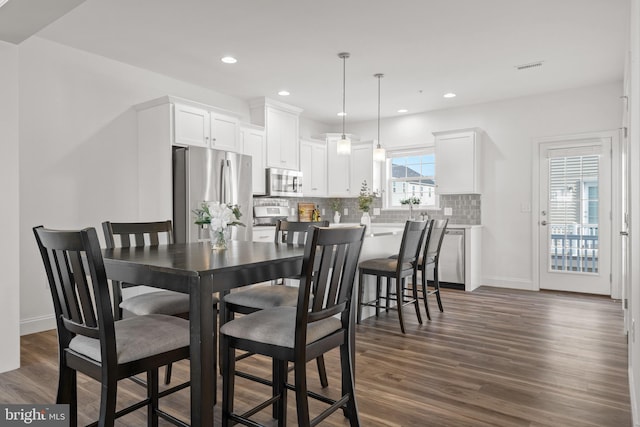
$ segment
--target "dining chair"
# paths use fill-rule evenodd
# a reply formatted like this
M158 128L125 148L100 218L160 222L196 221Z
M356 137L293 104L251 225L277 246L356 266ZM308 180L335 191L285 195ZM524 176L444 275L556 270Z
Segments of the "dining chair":
M421 273L421 286L422 296L428 320L431 319L428 303L428 296L435 294L440 312L444 311L441 299L438 267L439 263L440 252L448 223L448 219L442 220L432 220L432 224L427 235L423 253L416 264L418 269ZM428 291L427 269L433 266L433 284L434 290ZM418 283L414 281L414 288Z
M158 314L138 316L116 321L114 317L108 282L97 234L94 228L88 228L78 231L57 231L38 226L33 229L43 262L52 296L56 320L59 351L59 376L56 403L70 405L70 425L77 426L77 371L101 382L101 393L98 426L114 426L114 419L146 406L148 411L148 426L158 426L158 418L176 419L159 409L158 368L167 364L189 358L189 322L182 318ZM145 372L147 375L147 396L144 400L116 412L116 405L118 381ZM188 382L162 392L162 396L181 390L188 386Z
M287 394L288 389L295 391L298 426L305 427L315 425L337 409L342 409L351 426L360 426L355 393L353 371L352 325L351 318L353 284L364 235L364 226L344 228L313 227L306 242L296 306L282 306L265 309L240 317L222 325L220 331L220 341L222 350L223 380L222 425L226 427L238 423L254 426L261 425L248 418L275 403L276 409L274 416L278 419L278 426L286 426ZM242 414L234 413L235 350L247 351L273 358L273 384L272 397ZM342 379L341 398L333 399L308 390L306 374L306 363L330 350L340 347L340 360ZM309 396L331 406L312 420L309 411ZM293 385L286 383L289 362L293 363L295 380Z
M248 314L264 309L283 306L296 307L298 300L298 286L288 286L285 281L295 281L297 278L282 278L269 285L261 285L227 294L222 299L224 306L224 320L220 319L222 324L233 319L235 313ZM274 240L275 244L294 244L305 245L309 229L314 226L329 227L329 221L309 222L299 222L279 220L276 225ZM316 360L321 384L325 388L328 383L323 355ZM235 360L239 360L249 357L252 353L246 353L238 356Z
M392 309L397 311L401 330L405 334L405 328L402 310L404 306L413 304L419 324L423 324L419 308L417 290L415 286L411 286L411 296L407 295L405 283L407 277L412 277L412 283L417 283L417 273L415 266L418 259L428 223L423 221L406 221L399 251L397 258L378 258L366 260L359 263L358 269L359 273L358 312L357 318L359 324L362 318L362 308L366 306L376 308L375 315L379 316L379 311L382 307L387 311ZM366 285L364 280L366 275L376 276L376 282L375 299L367 301L363 301ZM383 276L386 280L386 295L382 294L381 284ZM395 293L391 289L391 280L395 280ZM392 308L390 300L395 300L396 306ZM381 303L384 298L385 304Z
M122 288L132 286L114 281L112 285L113 303L116 308L116 320L122 319L123 311L136 315L163 314L189 319L189 294L165 290L157 290L136 295L122 299ZM161 241L169 244L173 243L173 229L171 220L156 222L114 222L106 221L102 223L106 244L108 249L119 247L123 248L153 246L159 245ZM165 374L165 384L169 384L171 377L171 365L168 365ZM214 313L213 319L214 331L217 327L217 317ZM213 304L217 308L218 298L213 295Z

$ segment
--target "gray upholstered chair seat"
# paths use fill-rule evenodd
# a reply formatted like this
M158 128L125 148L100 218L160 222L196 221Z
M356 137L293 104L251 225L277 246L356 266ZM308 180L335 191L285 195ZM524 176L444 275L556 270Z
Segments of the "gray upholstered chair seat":
M427 265L435 262L435 258L434 256L431 256L427 257ZM418 262L418 266L422 266L423 264L423 257L422 254L419 258Z
M393 273L396 272L397 264L397 259L389 258L380 258L376 259L372 259L361 262L358 267L364 270L374 270L376 271ZM402 263L402 270L408 270L413 268L412 263Z
M298 288L296 287L281 285L270 285L266 286L258 286L245 290L231 293L223 297L224 303L261 310L281 306L294 307L297 305L298 297Z
M296 324L296 307L276 307L255 312L224 324L220 329L220 333L232 337L293 349L294 345ZM307 329L307 344L311 343L329 335L342 327L341 320L331 317L316 322L310 323Z
M178 317L157 314L145 316L137 316L115 322L117 362L121 364L177 349L182 347L189 346L189 321ZM74 351L97 361L101 362L100 340L78 335L70 341L69 348Z
M136 295L123 300L120 304L121 308L135 315L140 316L154 314L163 314L172 316L189 312L189 294L164 290L162 291L157 291ZM213 304L218 304L218 298L213 296Z

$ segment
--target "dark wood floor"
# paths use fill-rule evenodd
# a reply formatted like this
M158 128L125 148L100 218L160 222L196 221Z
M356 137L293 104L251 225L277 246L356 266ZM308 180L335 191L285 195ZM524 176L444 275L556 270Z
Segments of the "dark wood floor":
M627 371L627 348L620 303L604 297L552 292L534 292L481 288L472 293L450 290L442 291L446 313L439 313L433 303L433 320L420 326L410 310L406 311L407 335L400 334L395 312L366 320L357 328L357 396L363 426L533 426L574 427L595 426L631 426ZM55 332L47 332L22 337L22 368L0 375L0 403L48 403L54 400L57 375ZM99 390L94 381L80 376L80 421L87 424L96 417ZM237 407L266 395L269 391L239 378ZM166 400L166 408L187 419L189 411L188 390ZM328 394L334 395L339 386L337 352L331 354L327 361L330 378ZM119 401L123 404L144 392L140 387L125 380L120 387ZM146 413L142 410L122 418L117 426L144 426ZM254 358L240 363L266 376L271 364L266 361ZM346 420L337 412L321 425L332 426L347 426ZM311 386L318 388L317 373L311 363L308 368ZM189 374L185 363L175 368L177 377L187 378ZM290 425L295 425L294 396L290 395ZM261 421L271 425L269 414L265 413ZM215 412L217 423L220 414L217 406ZM316 413L322 408L314 405Z

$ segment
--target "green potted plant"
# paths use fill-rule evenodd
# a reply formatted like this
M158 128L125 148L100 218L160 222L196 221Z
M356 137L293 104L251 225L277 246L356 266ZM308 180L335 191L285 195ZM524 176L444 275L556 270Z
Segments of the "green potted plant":
M371 219L369 213L372 204L375 196L373 192L369 188L365 179L362 183L361 189L358 198L358 204L359 208L363 213L360 223L366 226L371 226Z
M413 196L408 198L400 200L400 204L403 205L408 205L409 207L409 220L413 220L413 207L414 205L418 205L421 203L421 199L417 197Z
M336 198L331 201L330 206L332 210L334 213L334 220L335 224L340 222L342 207L343 209L343 203L341 199Z
M192 211L195 216L195 223L201 226L207 224L209 229L211 244L213 249L226 249L228 240L230 239L232 226L246 226L238 220L242 216L239 205L225 204L217 202L209 203L203 201L200 207Z

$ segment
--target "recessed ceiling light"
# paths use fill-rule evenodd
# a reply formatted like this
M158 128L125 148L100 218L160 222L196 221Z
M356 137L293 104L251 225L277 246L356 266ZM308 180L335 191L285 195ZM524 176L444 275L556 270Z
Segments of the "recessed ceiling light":
M226 57L222 57L221 60L224 63L231 64L235 64L237 61L237 59L233 57L229 56L224 56Z
M399 113L406 113L409 111L406 109L400 109L396 111Z
M345 112L340 112L336 114L339 116L345 116L348 114Z
M278 95L283 96L289 96L290 94L291 93L285 90L283 90L278 92Z
M449 93L444 94L443 97L446 98L452 98L456 97L456 94L454 93L449 92Z

